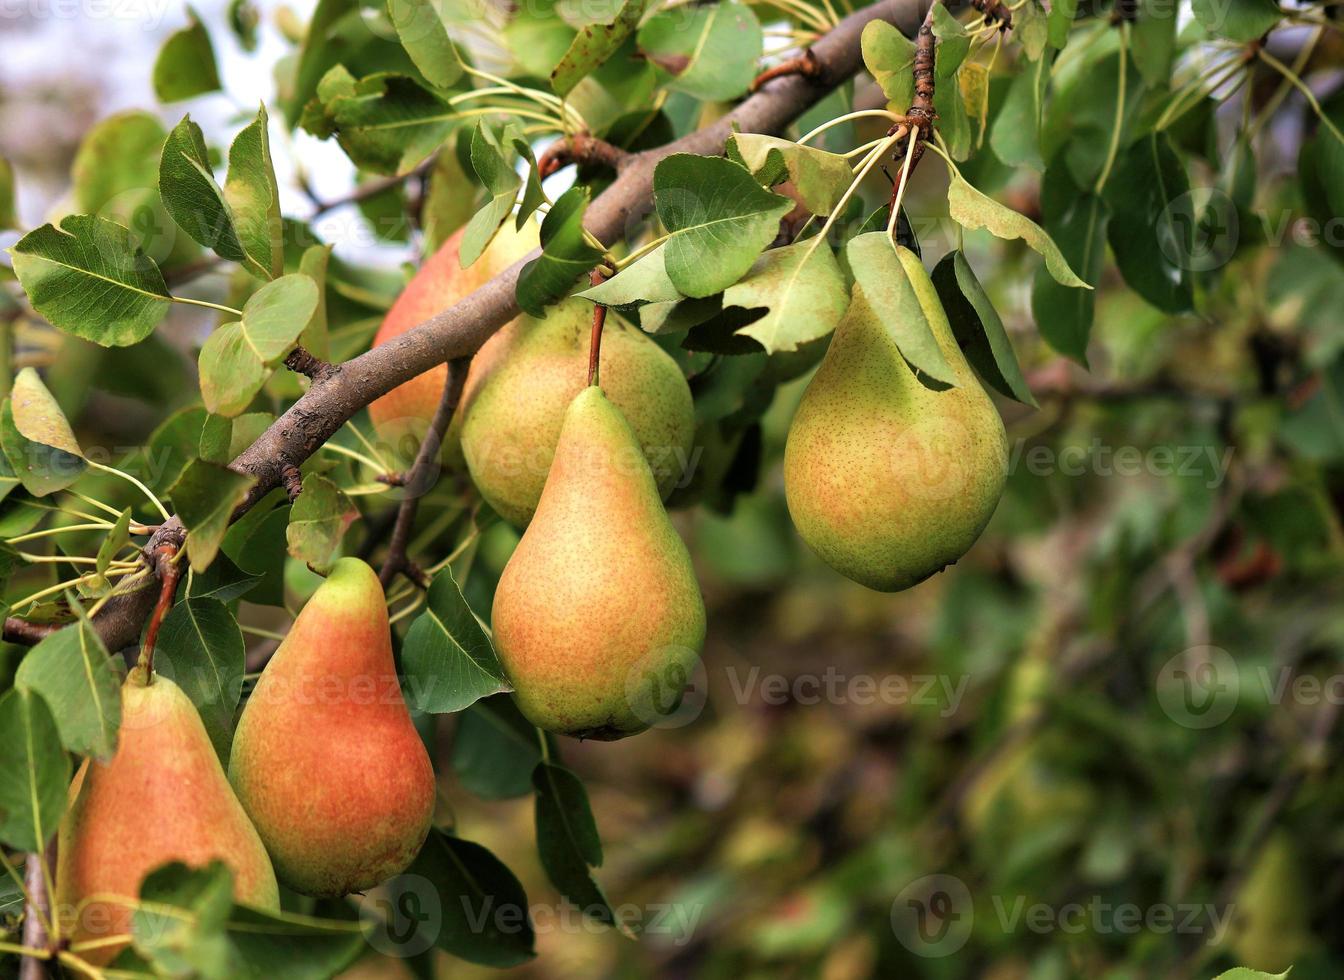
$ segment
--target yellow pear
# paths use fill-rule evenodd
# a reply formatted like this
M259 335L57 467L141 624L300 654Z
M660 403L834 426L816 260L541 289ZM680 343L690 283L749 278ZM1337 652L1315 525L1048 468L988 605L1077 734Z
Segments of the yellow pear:
M954 376L955 385L936 391L919 381L858 284L821 364L803 396L789 430L783 467L789 512L801 536L827 564L849 578L879 591L895 591L915 585L961 557L973 544L994 512L1006 481L1007 451L1003 422L958 347L934 287L918 258L905 248L896 249L938 345Z
M687 550L669 521L652 474L630 425L599 387L583 388L566 411L553 461L535 515L504 570L493 599L494 642L523 714L538 727L561 734L609 740L640 732L676 706L704 641L706 612Z

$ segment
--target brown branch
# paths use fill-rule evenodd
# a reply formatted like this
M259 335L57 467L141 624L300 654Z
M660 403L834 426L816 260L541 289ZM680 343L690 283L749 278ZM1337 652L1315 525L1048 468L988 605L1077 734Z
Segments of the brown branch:
M428 582L423 572L411 562L407 554L407 547L420 499L427 490L431 472L440 459L442 442L461 397L470 361L470 356L451 360L440 401L412 465L402 483L408 490L400 504L389 544L389 549L379 576L385 590L398 573L404 574L418 585L426 587Z
M539 177L544 180L569 164L585 165L601 165L619 174L634 155L621 148L582 132L559 140L546 149L538 160Z
M760 73L751 83L750 91L755 92L768 82L776 78L796 75L813 80L818 80L823 77L824 69L811 48L807 48L800 55L786 60Z
M333 366L329 375L319 379L229 467L257 480L235 512L235 520L280 484L283 465L299 465L320 448L349 418L388 391L439 364L474 353L494 332L520 314L515 295L519 273L540 251L534 250L462 300L412 329L343 364ZM909 33L921 8L920 0L882 0L848 16L811 48L825 69L820 82L796 76L777 79L712 124L661 147L630 155L616 180L587 208L585 227L599 241L614 243L625 238L650 208L654 169L661 160L675 153L718 155L733 131L776 135L861 67L860 37L866 24L885 19ZM159 593L151 581L112 598L96 619L97 630L110 649L121 649L136 638ZM182 543L186 530L175 517L157 530L143 553L148 559L153 549L166 542Z
M970 0L972 7L983 14L986 24L991 25L997 23L1002 33L1011 29L1013 25L1011 9L1000 0Z
M317 358L301 346L296 346L284 359L285 366L296 373L304 375L314 381L320 381L330 377L334 370L333 365Z
M305 182L303 189L314 207L314 213L310 216L310 220L339 207L351 204L356 204L399 186L411 179L425 176L434 168L438 153L431 155L414 168L406 173L372 180L359 185L343 196L325 202L317 197Z
M22 941L24 946L33 949L47 949L50 943L44 924L44 919L49 919L52 913L52 902L47 890L47 878L43 871L43 860L49 869L55 867L57 840L53 835L43 854L31 853L26 856L24 871L24 889L27 899L25 908ZM48 975L46 961L31 957L24 957L21 961L19 980L44 980Z

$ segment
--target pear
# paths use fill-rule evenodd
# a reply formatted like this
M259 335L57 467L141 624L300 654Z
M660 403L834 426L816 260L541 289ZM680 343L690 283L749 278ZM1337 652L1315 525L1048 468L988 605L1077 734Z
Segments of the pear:
M566 411L552 465L534 517L501 575L492 606L494 638L499 658L514 687L518 706L532 723L550 732L611 741L643 730L676 707L704 640L706 614L687 550L668 519L655 482L631 426L598 386L581 390Z
M199 868L218 858L232 869L236 901L267 909L278 909L277 881L261 839L234 794L195 706L174 682L139 665L131 671L121 690L121 724L117 749L109 762L85 760L70 787L71 803L59 830L56 900L63 919L74 916L69 937L76 944L130 932L131 906L108 901L87 901L94 896L138 897L141 880L158 866L175 860ZM80 953L96 966L111 961L125 944L112 944Z
M825 562L845 576L879 591L896 591L915 585L961 557L973 544L994 512L1007 478L1007 446L1003 424L958 347L935 290L919 259L905 248L897 250L937 343L954 376L955 385L934 391L915 376L859 285L854 286L852 301L800 403L788 432L783 476L789 510L799 534Z
M413 860L428 832L437 794L432 765L402 697L394 664L384 594L375 571L357 558L341 558L304 607L259 680L240 717L232 748L228 775L272 857L280 881L296 891L319 897L339 896L371 887L402 871Z
M471 394L463 423L462 446L472 480L493 509L518 527L525 526L537 508L568 406L584 386L590 344L592 305L573 298L557 306L543 321L525 317L508 329L498 361ZM647 336L610 313L604 327L599 374L609 398L625 416L654 473L660 497L665 498L682 478L696 427L690 389L677 363Z
M373 341L376 346L395 338L463 299L539 245L538 229L530 220L518 231L507 221L480 257L465 270L460 266L460 251L464 230L455 231L421 266L388 311ZM376 399L368 409L379 438L391 446L397 457L410 464L440 401L448 368L442 363ZM473 358L459 406L445 435L443 449L445 460L460 463L460 431L465 409L482 378L488 375L506 343L501 331L492 336Z

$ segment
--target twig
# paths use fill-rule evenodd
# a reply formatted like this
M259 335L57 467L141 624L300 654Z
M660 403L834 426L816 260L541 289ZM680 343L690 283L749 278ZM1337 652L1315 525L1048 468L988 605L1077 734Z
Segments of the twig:
M316 218L336 208L366 200L401 185L410 179L424 176L432 170L436 162L437 154L433 154L407 173L368 181L359 185L345 195L328 201L324 201L316 197L306 185L305 190L314 206L314 211L310 218Z
M440 458L442 440L460 400L470 361L470 356L450 361L441 399L403 484L409 488L398 509L396 521L391 535L388 552L379 576L385 590L398 573L404 574L422 588L428 585L427 577L407 556L407 547L421 496L430 471Z
M594 164L605 166L619 174L632 158L633 154L583 131L557 141L545 150L538 159L539 177L544 180L569 164L585 165Z
M595 304L593 313L590 340L590 346L587 376L587 385L593 386L598 384L600 365L600 351L607 310L606 306L599 304ZM593 269L590 274L590 282L592 286L600 285L608 277L599 269Z
M776 78L795 75L815 81L824 79L824 69L811 48L806 48L800 55L786 60L760 73L751 83L750 91L755 92L768 82Z
M156 550L157 563L160 582L159 595L146 629L140 661L148 674L152 674L154 657L158 634L164 617L173 604L181 572L177 561L178 549L176 545L169 543L159 546Z
M1011 9L1000 0L971 0L972 7L983 14L986 24L998 24L1001 31L1007 32L1013 26Z
M285 366L296 373L301 374L316 382L330 377L334 370L333 365L317 358L301 346L296 346L284 359Z
M31 949L47 949L49 941L45 925L52 913L50 896L47 890L47 878L42 866L49 868L55 867L57 841L54 835L43 854L31 853L25 858L24 887L28 901L25 908L22 938L23 945ZM21 962L18 980L44 980L49 974L43 961L33 957L24 957Z

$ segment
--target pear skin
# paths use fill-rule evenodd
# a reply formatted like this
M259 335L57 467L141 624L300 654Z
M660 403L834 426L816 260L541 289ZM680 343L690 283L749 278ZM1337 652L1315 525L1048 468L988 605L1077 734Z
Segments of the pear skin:
M433 768L401 694L395 669L383 590L373 569L356 558L341 558L302 610L261 677L241 716L232 745L229 774L239 798L270 853L280 881L297 892L322 897L339 896L371 887L402 871L413 860L428 832L437 794Z
M1007 478L1007 446L1003 422L958 347L935 290L919 259L906 248L896 249L943 355L954 374L955 386L933 391L917 378L858 286L821 364L805 392L789 430L783 471L788 507L799 534L825 562L845 576L877 591L897 591L917 584L960 558L973 544L993 514Z
M675 705L697 660L705 635L705 609L687 549L669 521L656 484L631 427L599 387L581 390L566 412L552 464L535 515L504 570L495 593L492 615L495 645L524 716L548 732L610 741L644 730Z
M460 250L464 229L453 233L421 266L388 311L373 341L376 347L404 333L467 296L540 245L536 223L529 221L518 231L507 222L477 261L465 270L460 266ZM447 366L442 363L376 399L368 409L379 438L393 446L397 456L412 460L440 401L447 374ZM460 432L465 410L482 378L487 377L506 345L507 326L487 340L472 360L459 406L445 435L443 450L446 459L460 462Z
M136 898L143 878L160 865L176 860L200 868L217 859L227 863L234 876L234 895L238 902L266 909L279 909L276 878L261 839L235 796L194 705L173 681L136 667L122 686L122 718L117 749L109 763L86 759L70 785L71 803L59 830L56 899L63 921L73 916L69 938L75 943L129 933L132 913L130 906L104 901L83 901L102 894ZM80 953L96 966L110 962L124 946L112 945Z
M473 481L491 507L516 526L524 527L536 510L568 407L584 386L592 320L592 304L572 299L559 304L543 321L522 316L500 341L503 354L473 392L463 420L462 447ZM609 313L602 339L600 373L608 398L623 413L655 476L660 496L665 499L682 478L694 436L695 420L690 389L677 363L642 332Z

